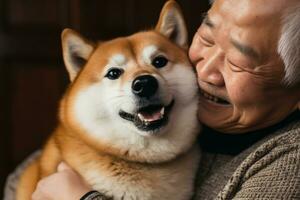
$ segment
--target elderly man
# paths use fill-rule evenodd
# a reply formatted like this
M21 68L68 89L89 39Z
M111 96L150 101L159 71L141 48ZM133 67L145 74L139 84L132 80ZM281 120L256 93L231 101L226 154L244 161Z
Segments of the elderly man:
M217 0L207 14L195 36L189 52L190 57L197 70L199 85L203 94L200 102L199 119L204 124L218 132L204 131L201 142L203 148L207 153L203 159L199 171L197 199L265 199L300 199L300 124L298 111L300 103L300 4L299 0Z
M202 95L199 108L199 119L206 127L203 132L200 139L204 153L199 169L195 199L300 199L300 120L299 116L300 94L300 43L300 0L216 0L204 19L202 24L195 35L189 53L190 58L196 69ZM60 165L58 173L46 178L43 183L46 187L39 187L35 193L35 197L43 196L49 199L74 199L74 196L82 195L90 189L73 171L65 166Z

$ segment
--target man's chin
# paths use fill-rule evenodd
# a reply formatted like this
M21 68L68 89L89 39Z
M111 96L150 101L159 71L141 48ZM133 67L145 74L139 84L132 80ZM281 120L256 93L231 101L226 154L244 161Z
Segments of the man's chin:
M212 129L223 133L230 134L241 134L247 132L248 132L248 128L240 125L237 118L233 116L233 107L225 107L217 109L214 109L210 107L205 107L202 105L199 106L198 117L199 121L206 126Z
M252 124L245 125L247 124L241 124L241 116L236 113L233 105L229 104L230 105L224 105L209 101L207 99L201 98L200 99L198 111L198 118L201 123L212 129L222 133L229 134L241 134L246 133L250 131L252 131L253 127L257 127Z
M232 120L232 117L225 115L226 114L220 116L216 115L215 116L211 115L206 115L205 117L205 113L202 114L201 115L199 111L198 117L199 121L206 126L212 129L221 133L234 135L237 134L242 134L251 132L255 126L250 126L243 125L238 122L238 120Z

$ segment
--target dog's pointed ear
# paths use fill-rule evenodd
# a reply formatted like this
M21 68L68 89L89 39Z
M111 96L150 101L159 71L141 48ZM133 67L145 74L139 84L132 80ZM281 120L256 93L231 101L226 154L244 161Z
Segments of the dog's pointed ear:
M69 74L70 80L73 81L77 75L78 73L86 63L89 58L94 50L95 47L93 43L84 38L78 33L73 30L69 29L64 29L61 36L62 39L63 57L65 65Z
M160 14L159 20L155 28L155 30L166 36L178 45L183 48L186 49L188 48L188 37L186 25L183 15L179 6L174 0L170 0L165 3L165 4Z

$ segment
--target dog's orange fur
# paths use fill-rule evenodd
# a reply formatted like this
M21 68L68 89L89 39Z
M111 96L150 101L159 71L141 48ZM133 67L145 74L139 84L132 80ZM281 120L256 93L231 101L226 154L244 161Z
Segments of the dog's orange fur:
M101 67L104 66L105 60L97 59L108 57L116 52L120 49L130 49L123 54L130 54L130 51L139 51L141 47L140 44L144 42L144 36L150 44L161 43L166 47L165 52L170 51L171 59L181 63L187 61L187 55L182 51L173 51L178 47L167 41L160 35L152 31L138 33L130 37L117 39L103 44L99 44L86 66L75 81L76 83L72 84L61 101L60 112L60 123L46 144L39 159L30 165L23 174L19 185L18 200L25 200L29 199L36 186L38 180L55 172L59 163L62 161L66 162L79 173L86 170L85 162L89 160L94 160L93 166L104 171L111 173L111 168L114 168L114 172L118 174L122 171L127 173L131 173L130 168L136 169L139 165L138 163L128 163L124 164L122 160L113 155L117 155L131 160L135 160L134 155L130 155L130 158L126 157L128 152L123 152L118 149L114 149L98 141L92 140L76 123L68 110L73 98L75 94L91 82L98 81L97 76L102 71ZM146 71L149 72L149 69L136 68L134 71L127 73L122 79L127 80L138 74L140 74ZM118 165L119 161L123 164ZM87 142L92 145L86 145ZM93 57L98 58L93 60ZM125 165L129 168L124 168Z

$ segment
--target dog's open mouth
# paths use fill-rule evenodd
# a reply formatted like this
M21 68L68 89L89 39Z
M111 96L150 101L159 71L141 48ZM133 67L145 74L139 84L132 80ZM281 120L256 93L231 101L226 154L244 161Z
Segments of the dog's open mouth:
M172 100L170 104L166 106L160 105L151 105L138 109L137 113L133 114L128 113L122 110L119 111L119 115L124 119L133 122L136 127L140 130L145 131L151 131L153 132L161 128L165 125L167 124L169 114L174 104L174 100Z

